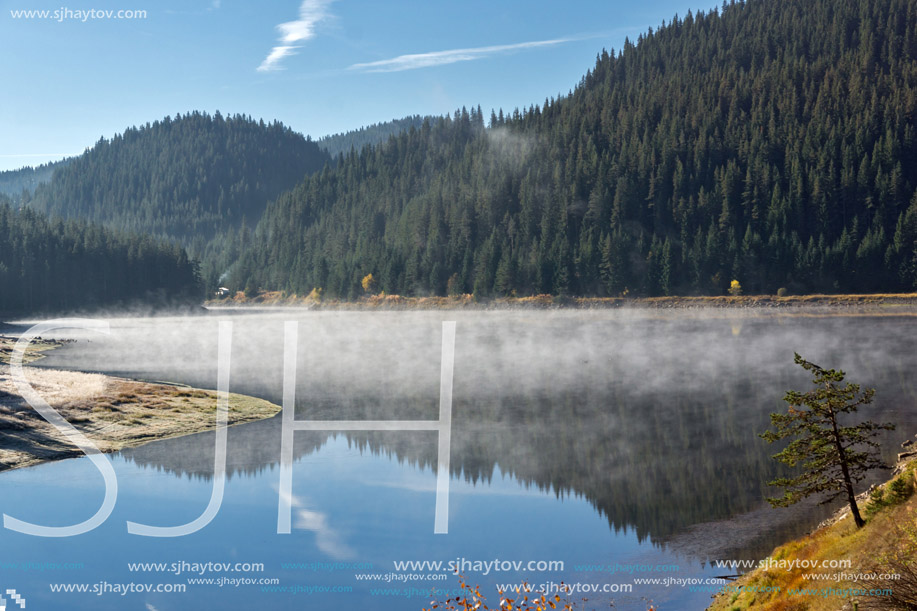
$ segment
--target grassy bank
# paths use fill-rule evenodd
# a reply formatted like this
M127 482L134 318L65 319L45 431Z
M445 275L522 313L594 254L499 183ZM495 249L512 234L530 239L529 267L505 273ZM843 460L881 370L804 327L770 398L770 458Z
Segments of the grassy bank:
M866 526L857 530L848 511L843 511L808 535L776 548L763 565L731 583L715 599L707 611L801 611L878 610L917 609L917 498L914 494L917 458L909 456L900 461L891 480L860 497L859 505L868 517ZM912 606L898 606L895 597L910 599ZM889 577L896 574L901 575L900 580Z
M180 385L143 382L95 374L25 367L26 378L35 390L67 420L96 443L103 452L111 452L161 439L215 429L217 392ZM15 339L0 336L0 445L0 471L81 455L77 448L63 439L59 432L28 405L16 390L8 365ZM275 414L281 409L272 403L243 395L230 394L229 425L262 419ZM24 361L32 362L59 344L48 339L32 343Z
M896 294L832 295L806 295L778 296L774 295L680 296L644 298L626 298L562 297L549 295L479 299L469 294L446 297L407 297L396 295L372 295L353 301L325 299L316 291L306 296L291 295L273 290L248 297L242 292L220 299L212 299L205 304L210 307L293 306L327 310L346 309L432 309L484 309L517 308L545 309L561 307L590 309L641 308L645 309L750 308L834 307L867 309L879 311L917 306L917 293Z

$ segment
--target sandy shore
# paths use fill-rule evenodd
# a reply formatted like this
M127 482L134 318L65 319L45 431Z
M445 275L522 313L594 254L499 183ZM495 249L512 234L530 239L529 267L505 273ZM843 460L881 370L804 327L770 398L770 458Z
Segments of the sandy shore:
M195 433L215 428L216 392L179 385L148 383L103 375L30 367L25 367L26 379L47 402L106 453L165 438ZM10 375L9 360L16 338L0 336L0 471L81 455L78 449L64 440L57 430L30 407L18 393ZM230 393L229 425L238 424L274 416L280 409L271 402ZM59 343L46 340L36 342L26 355L26 363L42 357L41 352L55 348Z

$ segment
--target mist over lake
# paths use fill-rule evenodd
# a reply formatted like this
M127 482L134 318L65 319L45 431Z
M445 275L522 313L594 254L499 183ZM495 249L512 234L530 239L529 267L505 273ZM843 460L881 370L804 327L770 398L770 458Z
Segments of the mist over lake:
M778 450L758 438L789 388L804 390L810 379L791 362L794 350L821 365L845 369L850 380L878 388L875 402L860 415L899 426L883 438L883 457L893 459L899 443L916 431L912 316L844 316L815 312L773 315L739 311L623 311L337 312L224 310L197 317L111 318L111 335L65 330L56 334L78 340L52 353L40 364L216 388L218 321L233 322L230 390L282 403L284 322L299 321L296 419L429 420L438 418L442 320L456 321L449 534L432 534L438 439L433 432L296 432L294 452L294 519L292 535L276 535L281 419L277 417L228 429L227 494L219 516L198 534L172 540L168 557L233 554L271 558L269 572L305 584L303 573L280 568L280 563L342 561L374 562L376 574L392 571L392 561L407 559L491 558L564 560L564 571L525 577L531 582L633 581L588 570L589 565L615 564L679 565L678 578L723 574L704 563L721 558L762 558L780 541L810 528L826 514L811 506L770 510L763 499L776 493L764 483L783 472L770 456ZM213 479L213 432L155 442L113 456L122 487L116 512L97 532L62 543L123 574L126 562L150 562L163 557L162 544L125 533L124 520L161 525L189 522L203 511ZM84 458L0 475L5 514L18 515L39 502L47 521L77 521L92 513L101 493L101 479ZM351 591L323 594L325 603L366 601L373 609L415 608L402 597L384 601L369 590L393 584L355 582L353 570L338 572L321 582ZM641 596L695 608L710 593L636 585L628 595L604 595L623 608L638 608ZM36 542L5 530L4 544L22 554ZM469 575L490 590L507 575ZM396 587L458 587L451 582L421 581ZM262 592L224 592L257 600ZM61 513L61 494L74 501ZM66 494L50 482L68 482Z

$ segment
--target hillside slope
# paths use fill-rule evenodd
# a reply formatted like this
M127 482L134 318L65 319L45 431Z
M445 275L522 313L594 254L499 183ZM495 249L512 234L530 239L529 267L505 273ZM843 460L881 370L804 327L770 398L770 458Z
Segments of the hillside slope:
M869 495L863 494L861 504L870 518L864 528L857 530L847 510L837 522L821 527L807 536L780 546L765 560L765 564L730 584L715 599L708 611L844 611L854 609L854 600L859 611L906 611L917 606L917 502L914 498L914 474L917 463L912 457L909 462L900 463L895 477Z
M736 278L748 292L867 292L911 289L917 278L917 162L917 4L903 0L866 0L852 4L823 0L747 1L709 13L688 14L600 57L571 94L504 115L462 110L443 122L411 130L387 143L344 157L335 168L309 178L267 208L254 239L232 274L233 285L306 293L319 286L330 296L353 297L362 294L361 279L371 272L381 291L410 295L474 292L481 296L542 293L611 296L627 294L722 294Z
M253 224L257 222L268 200L302 180L306 174L320 169L329 159L316 144L278 123L267 124L240 116L228 117L196 112L130 128L108 140L102 139L88 151L57 171L50 182L37 188L30 205L35 209L58 216L98 222L110 227L169 238L212 237L217 231L237 227L244 221Z
M238 115L230 117L195 112L130 128L108 140L102 139L85 153L56 170L50 181L37 187L29 205L36 210L61 218L85 220L111 228L171 240L189 248L192 256L203 262L204 274L211 286L237 252L233 250L246 240L247 228L256 225L269 201L330 161L330 156L310 140L277 122L268 124Z

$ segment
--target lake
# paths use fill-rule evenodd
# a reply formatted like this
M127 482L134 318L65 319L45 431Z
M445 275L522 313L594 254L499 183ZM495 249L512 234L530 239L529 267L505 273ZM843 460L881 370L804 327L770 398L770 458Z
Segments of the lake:
M914 318L906 315L846 316L843 311L645 310L406 312L316 312L215 310L198 317L110 318L111 335L72 330L53 335L78 340L57 350L39 364L216 388L219 321L232 321L230 390L283 403L285 322L298 321L295 419L434 421L439 417L443 321L455 321L447 534L434 534L439 443L436 431L296 431L292 451L291 534L278 534L282 418L229 428L226 489L220 511L206 527L185 537L155 538L128 534L126 521L165 527L186 524L205 511L214 485L214 433L158 441L110 456L119 486L116 508L104 524L87 534L66 538L40 538L0 529L0 585L24 596L32 609L146 609L229 608L418 610L430 606L432 588L447 593L460 586L450 562L496 606L498 585L575 586L576 609L646 609L650 600L661 610L703 609L717 586L705 581L737 571L712 565L716 559L761 559L780 541L807 531L826 514L812 505L773 510L762 499L777 492L764 483L785 472L769 457L778 450L759 439L787 389L806 389L810 377L793 363L793 351L821 365L847 370L849 380L878 388L875 402L860 413L865 418L895 422L899 429L882 437L884 458L893 459L900 442L916 433ZM66 525L85 520L97 510L104 492L102 476L85 457L0 474L0 511L42 525Z

